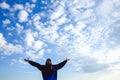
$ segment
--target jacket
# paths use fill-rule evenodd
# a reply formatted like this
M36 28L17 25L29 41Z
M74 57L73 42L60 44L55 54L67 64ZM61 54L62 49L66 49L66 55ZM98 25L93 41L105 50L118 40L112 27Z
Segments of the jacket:
M67 60L64 60L64 61L56 65L51 65L53 64L49 65L42 65L36 62L32 61L28 61L29 63L30 64L35 67L39 69L42 73L43 80L57 80L57 71L60 69L66 64Z

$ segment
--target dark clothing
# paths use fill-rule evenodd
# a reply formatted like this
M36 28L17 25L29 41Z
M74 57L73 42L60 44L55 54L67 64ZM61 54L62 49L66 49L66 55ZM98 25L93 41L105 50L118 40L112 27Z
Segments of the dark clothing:
M57 80L57 70L61 69L66 63L68 61L66 60L56 65L42 65L38 63L32 61L28 61L31 65L37 67L42 73L43 80Z

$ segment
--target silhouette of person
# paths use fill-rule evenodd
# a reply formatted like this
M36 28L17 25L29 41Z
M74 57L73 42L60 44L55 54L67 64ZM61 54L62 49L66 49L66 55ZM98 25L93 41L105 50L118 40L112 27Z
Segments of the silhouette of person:
M63 67L66 63L66 62L70 60L68 59L67 59L60 63L55 65L52 65L51 59L49 57L46 61L46 64L44 65L42 65L36 62L32 61L28 59L24 59L24 60L33 66L37 67L42 73L43 80L57 80L57 71Z

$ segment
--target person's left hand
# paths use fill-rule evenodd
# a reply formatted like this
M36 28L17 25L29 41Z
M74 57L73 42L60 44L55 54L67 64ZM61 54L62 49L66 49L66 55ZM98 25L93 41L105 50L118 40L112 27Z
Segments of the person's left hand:
M66 58L67 61L71 60L67 58Z

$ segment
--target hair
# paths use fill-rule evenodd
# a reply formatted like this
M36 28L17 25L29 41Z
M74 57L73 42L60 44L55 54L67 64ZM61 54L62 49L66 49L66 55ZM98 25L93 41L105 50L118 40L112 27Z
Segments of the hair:
M51 59L49 58L47 58L46 63L47 66L47 61L50 61L52 65Z
M49 58L47 58L47 61L51 61L51 59Z

